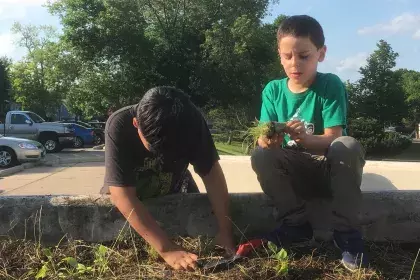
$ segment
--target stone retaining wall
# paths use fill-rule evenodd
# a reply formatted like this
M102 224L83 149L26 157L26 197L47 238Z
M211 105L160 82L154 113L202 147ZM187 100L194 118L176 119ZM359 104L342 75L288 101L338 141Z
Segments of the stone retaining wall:
M115 239L125 224L125 220L110 202L109 197L97 195L98 196L52 196L0 197L0 235L18 238L40 239L47 243L57 243L65 234L68 238L79 239L92 242L109 241ZM363 207L360 215L363 227L363 232L367 240L378 241L420 242L420 190L412 192L379 192L363 193ZM173 235L191 236L206 235L213 236L216 232L216 225L207 196L203 194L183 194L163 197L145 202L148 208L166 231ZM247 193L245 194L231 194L231 206L232 216L238 236L244 235L248 238L256 234L267 232L276 226L275 217L277 213L263 193ZM325 236L324 222L327 212L319 216L310 218L319 236ZM318 203L311 203L309 212L314 213L313 208L317 207Z

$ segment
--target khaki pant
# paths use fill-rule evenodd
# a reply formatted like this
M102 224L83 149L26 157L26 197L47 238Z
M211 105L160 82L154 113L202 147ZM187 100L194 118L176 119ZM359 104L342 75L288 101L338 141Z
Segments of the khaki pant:
M253 169L256 173L262 189L273 201L278 209L281 222L291 225L298 225L308 221L306 202L318 199L325 201L329 211L332 215L332 226L334 230L345 231L359 228L358 216L361 204L361 184L363 169L365 164L363 148L353 137L344 136L338 138L332 143L324 156L315 156L308 153L287 149L265 149L257 148L253 153L251 160ZM317 215L324 215L325 211L320 211ZM328 217L317 217L321 219L328 219Z

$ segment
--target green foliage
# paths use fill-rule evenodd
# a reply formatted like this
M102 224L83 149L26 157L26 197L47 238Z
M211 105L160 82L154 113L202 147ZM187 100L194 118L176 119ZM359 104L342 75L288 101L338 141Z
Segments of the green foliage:
M367 65L360 68L360 72L363 77L353 85L346 84L349 92L350 110L356 117L376 118L382 126L386 123L400 123L407 112L404 93L398 79L392 70L395 66L398 55L386 41L382 40L377 44L377 49L371 54L367 60Z
M12 63L11 60L6 57L0 57L0 113L2 113L2 111L7 111L5 100L9 100L10 97L9 94L11 89L10 72L10 67Z
M21 61L14 63L11 69L11 77L14 100L22 105L23 109L35 111L43 116L55 114L61 102L65 85L65 81L60 73L60 65L59 58L61 54L61 50L55 42L59 37L53 28L49 26L38 26L28 25L24 26L16 22L11 31L19 36L18 45L27 49L27 55Z
M268 246L272 254L272 258L277 259L278 263L276 267L277 276L279 276L283 277L288 275L289 265L289 259L287 251L283 248L279 249L274 243L270 242L268 242Z
M382 155L398 153L407 148L412 144L412 140L408 137L396 132L384 132L383 127L378 121L374 119L364 118L360 117L351 121L349 125L349 134L359 141L365 149L367 155Z
M47 261L42 261L42 267L40 268L35 276L35 279L42 279L55 276L61 279L66 279L70 278L83 279L100 278L108 269L109 271L108 261L110 250L109 248L103 245L97 245L94 249L94 254L95 258L92 266L87 266L83 264L78 262L76 258L68 256L69 257L64 257L61 261L57 262L53 252L48 248L42 250L43 254L47 259Z
M420 122L420 72L404 69L398 69L395 73L398 79L405 94L406 102L408 109L408 114L405 119L406 125L413 127L417 126Z
M384 136L383 127L376 119L373 119L360 117L349 122L349 134L359 141L365 149L367 154L374 152L378 148L380 143Z
M383 139L381 141L380 149L387 152L392 153L399 152L409 147L412 143L412 139L399 133L395 132L386 132L384 135Z
M264 85L268 80L281 75L280 65L277 58L275 33L277 26L272 24L262 24L261 19L265 16L270 0L230 0L224 1L210 0L185 1L181 0L131 1L109 0L60 0L52 2L48 5L50 12L61 17L64 34L59 42L68 46L67 50L78 64L77 76L73 79L65 100L73 112L81 112L87 116L102 112L112 106L119 107L136 102L151 87L157 85L172 85L182 89L190 94L192 99L198 106L225 107L231 104L250 107L252 116L257 115L260 93ZM283 18L279 17L276 24Z

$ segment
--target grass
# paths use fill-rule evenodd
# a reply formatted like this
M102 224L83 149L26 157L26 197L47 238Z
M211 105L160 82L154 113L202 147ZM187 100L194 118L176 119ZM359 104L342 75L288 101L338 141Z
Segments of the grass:
M418 141L413 141L413 143L407 148L401 152L397 153L398 154L375 155L367 156L368 161L369 160L379 160L400 161L412 161L416 162L416 161L420 162L420 142Z
M332 279L336 280L373 279L420 279L420 267L414 265L419 246L406 246L395 244L383 244L367 243L366 247L371 260L371 267L352 273L345 270L338 261L339 254L329 244L314 248L292 248L287 250L287 258L280 260L272 255L269 248L261 248L255 251L250 258L245 259L229 269L221 271L204 271L199 269L195 271L181 272L172 271L143 240L131 232L129 236L120 238L117 242L98 244L92 244L79 241L70 241L51 247L44 247L33 241L5 239L0 242L0 279L36 279L36 275L45 277L40 279L173 279L185 280L194 279ZM213 249L212 240L204 237L196 238L184 238L178 237L174 241L187 249L198 254L200 259L213 259L218 257ZM279 270L280 265L284 276L280 276Z
M367 157L368 160L382 160L382 159L398 161L420 161L420 142L413 142L410 147L406 149L399 154L391 156L382 156L384 157L379 156ZM233 143L230 145L224 142L216 142L215 144L218 151L220 155L233 155L235 156L246 155L245 151L245 147L242 142L236 140L231 142Z
M420 142L417 142L415 141L406 149L399 154L392 157L390 158L395 160L404 161L408 160L411 161L420 161Z
M226 143L220 142L216 142L215 144L218 151L220 155L232 155L236 156L241 155L246 155L245 151L245 147L242 146L242 142L236 141L232 141L232 144L230 145Z

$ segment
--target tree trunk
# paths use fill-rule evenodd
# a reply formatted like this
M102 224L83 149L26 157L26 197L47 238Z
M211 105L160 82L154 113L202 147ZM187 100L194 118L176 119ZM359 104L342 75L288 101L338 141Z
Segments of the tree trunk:
M232 133L233 132L229 131L227 144L230 145L232 144Z

